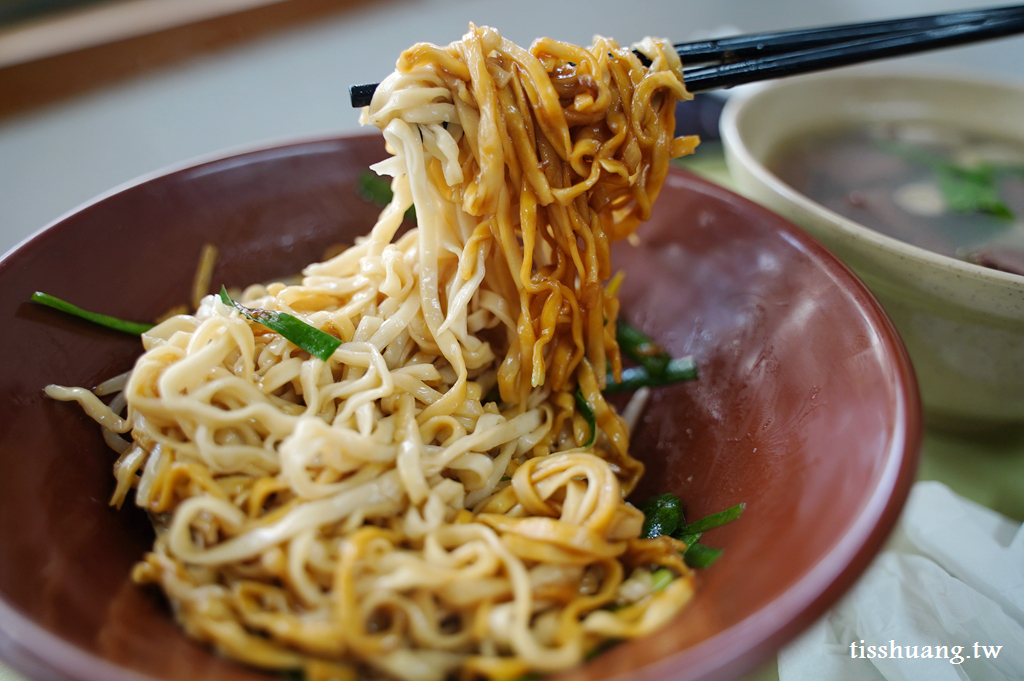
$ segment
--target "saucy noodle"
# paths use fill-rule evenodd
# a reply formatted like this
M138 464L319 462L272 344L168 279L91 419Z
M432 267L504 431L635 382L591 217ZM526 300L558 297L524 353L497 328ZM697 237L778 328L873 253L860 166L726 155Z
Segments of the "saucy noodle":
M600 392L622 364L614 334L619 302L603 283L611 274L609 243L629 236L649 214L674 157L694 150L696 137L673 138L675 100L688 98L678 57L667 41L648 39L633 47L652 62L646 68L634 52L600 36L589 49L541 38L527 50L505 40L492 28L471 26L464 38L444 48L423 43L406 50L362 117L382 129L392 155L373 169L391 177L394 196L368 235L332 259L306 267L301 284L251 285L240 298L246 307L285 312L344 341L327 362L316 358L210 295L193 315L173 316L141 336L145 351L128 377L103 390L123 389L108 408L90 390L49 386L49 396L81 403L119 451L113 504L120 506L131 489L156 526L156 544L134 570L134 580L161 586L185 632L230 657L265 669L302 670L308 680L384 675L411 681L439 681L448 677L504 679L571 668L607 642L645 635L673 618L693 594L692 574L679 555L686 545L670 537L639 539L644 514L624 501L644 469L629 453L629 428ZM650 574L667 567L678 577L656 592ZM414 203L418 226L399 235L404 213ZM577 408L577 394L593 412L592 425Z

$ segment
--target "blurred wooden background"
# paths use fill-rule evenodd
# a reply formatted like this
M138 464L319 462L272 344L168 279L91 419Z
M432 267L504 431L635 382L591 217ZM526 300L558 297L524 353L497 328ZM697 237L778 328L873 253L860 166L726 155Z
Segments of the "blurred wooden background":
M11 116L157 69L206 55L260 37L315 22L373 0L0 0L0 118Z

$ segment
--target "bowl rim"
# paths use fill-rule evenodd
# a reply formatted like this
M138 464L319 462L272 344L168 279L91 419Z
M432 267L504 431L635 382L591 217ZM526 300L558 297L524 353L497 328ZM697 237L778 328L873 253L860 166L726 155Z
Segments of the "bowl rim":
M0 255L0 271L5 266L9 258L51 229L73 216L113 196L124 192L132 188L172 174L196 169L202 166L219 163L250 154L280 152L293 148L319 144L333 144L340 140L364 137L384 137L380 131L375 128L370 131L306 133L244 143L186 158L143 173L116 185L82 202L47 222L20 240Z
M834 269L832 274L843 276L860 301L858 307L872 310L882 326L878 330L887 339L896 376L893 404L896 410L890 444L870 495L863 500L855 520L811 568L781 594L735 624L694 645L611 679L637 681L721 681L753 670L822 615L849 590L876 557L895 525L913 486L923 437L923 415L914 370L897 330L873 293L845 263L789 220L731 190L682 169L672 167L670 173L685 175L708 195L725 202L739 202L772 215L785 229L781 232L790 243ZM0 597L0 657L13 668L33 678L84 681L159 681L156 677L122 667L52 633ZM110 197L166 176L257 154L304 154L310 147L360 137L382 137L377 131L368 133L305 135L242 145L173 164L139 176L102 193L48 223L0 257L0 273L18 253L74 215Z
M1014 93L1024 102L1024 80L994 77L990 74L972 75L967 71L948 73L925 68L896 69L890 66L870 66L835 72L818 73L773 81L730 97L723 110L720 122L720 132L729 163L737 162L759 182L803 211L822 217L831 227L848 236L880 249L888 254L910 259L931 266L951 269L955 274L996 286L1017 289L1024 283L1024 276L987 267L934 252L873 230L829 209L796 190L770 170L749 148L741 131L740 118L766 97L782 97L790 90L800 89L820 83L849 83L878 81L930 83L947 83L953 88L967 86ZM1019 139L1024 144L1024 132Z

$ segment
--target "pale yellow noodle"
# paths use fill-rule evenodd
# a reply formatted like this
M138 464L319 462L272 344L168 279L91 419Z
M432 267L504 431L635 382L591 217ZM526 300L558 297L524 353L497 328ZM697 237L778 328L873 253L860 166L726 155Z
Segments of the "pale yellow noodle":
M614 332L618 310L608 244L629 235L649 214L673 156L693 149L695 139L673 139L675 101L687 97L678 58L668 43L650 38L635 47L653 62L645 68L632 50L600 37L587 49L544 39L524 50L485 27L472 27L463 39L446 47L419 44L402 54L396 71L381 84L362 118L381 129L393 155L374 169L391 177L394 197L368 235L327 261L306 267L301 283L249 287L244 305L289 313L344 341L327 361L319 360L210 295L201 299L194 314L170 318L143 335L144 351L122 390L128 413L122 417L85 389L47 388L52 398L77 401L114 436L130 431L134 442L118 439L116 505L134 486L136 503L153 514L158 539L133 576L162 587L186 633L241 661L270 669L301 669L312 680L381 673L410 681L439 681L451 676L505 678L569 668L607 640L645 635L677 614L692 594L692 577L680 558L678 541L638 539L644 516L625 501L644 468L628 453L629 427L604 400L605 366L622 367ZM651 573L662 566L679 576L660 593L653 593ZM576 393L588 402L597 420L597 438L577 408ZM415 204L418 227L398 237L405 211ZM205 251L197 287L205 293L213 254Z

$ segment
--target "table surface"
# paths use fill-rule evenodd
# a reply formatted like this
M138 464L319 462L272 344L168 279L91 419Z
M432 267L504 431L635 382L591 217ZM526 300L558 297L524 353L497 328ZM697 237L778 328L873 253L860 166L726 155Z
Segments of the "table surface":
M245 40L202 42L182 31L149 39L184 46L195 53L155 61L150 69L114 69L112 78L82 84L74 59L52 59L14 71L0 70L0 252L6 251L51 221L90 198L139 175L201 156L267 141L357 131L357 113L347 106L347 85L377 81L389 73L399 52L418 40L444 44L462 36L469 21L495 26L507 37L522 44L540 35L586 44L594 34L613 35L625 44L654 31L678 41L730 30L759 31L886 18L990 6L992 1L942 0L791 0L787 3L735 0L708 3L695 0L645 0L641 3L518 1L515 8L495 0L400 0L378 3L343 0L302 5L302 17L288 16L286 2L268 20L279 28L259 31L241 22L232 34ZM927 431L918 479L943 481L955 491L1019 521L1024 519L1024 429L987 436L968 437ZM1024 38L1015 38L898 60L894 66L972 72L987 77L1024 80ZM709 143L686 166L730 187L720 149ZM759 681L777 678L774 660L746 678ZM22 677L0 663L0 681L22 681ZM148 42L128 46L145 51Z

